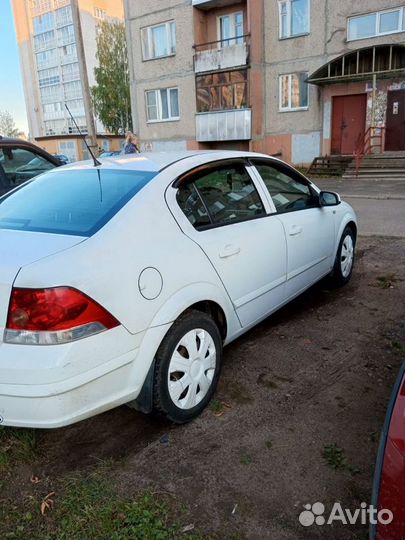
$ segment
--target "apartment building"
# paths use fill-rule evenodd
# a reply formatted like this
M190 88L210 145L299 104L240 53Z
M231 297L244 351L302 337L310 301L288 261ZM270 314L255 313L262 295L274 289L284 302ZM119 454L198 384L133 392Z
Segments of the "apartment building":
M296 164L309 164L315 156L333 154L350 155L370 131L382 150L405 150L405 6L398 0L371 0L355 2L348 0L230 0L124 0L131 69L131 94L134 122L144 149L201 148L246 149L269 153Z
M12 0L18 42L30 137L39 145L52 154L64 154L72 161L89 158L88 152L81 138L65 107L66 102L82 133L86 133L88 129L86 118L85 102L83 98L86 84L91 86L95 84L94 71L96 64L96 35L98 22L107 18L123 20L123 7L122 0ZM107 151L119 149L122 138L109 135L101 123L96 120L97 141L100 147ZM79 57L81 49L78 45L78 31L81 31L84 48L84 60L86 68L83 79L79 67ZM74 23L73 2L77 5L79 16L79 25Z

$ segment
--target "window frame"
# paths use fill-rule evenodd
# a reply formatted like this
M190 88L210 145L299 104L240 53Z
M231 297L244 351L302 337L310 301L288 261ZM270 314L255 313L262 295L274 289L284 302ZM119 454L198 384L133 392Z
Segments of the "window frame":
M351 16L347 18L346 31L346 42L357 41L377 37L400 33L405 32L405 28L404 24L405 20L405 6L399 6L383 10L372 11ZM350 35L350 20L376 14L374 33L367 36L351 38ZM387 32L379 32L381 15L388 13L391 13L399 11L398 28L400 29L396 30Z
M175 87L170 87L153 89L145 90L145 104L146 124L154 123L169 122L175 121L179 121L181 116L180 107L180 93L179 89L176 85ZM149 119L147 95L149 93L155 93L156 99L156 106L158 115L158 119ZM178 112L179 112L178 116L171 116L170 90L177 90ZM169 118L162 118L162 105L161 92L166 91L167 95L167 99Z
M309 109L309 105L310 89L308 83L306 83L308 87L307 98L307 106L291 107L291 85L292 75L299 75L305 73L309 77L309 72L305 71L295 71L297 72L280 74L279 77L279 112L283 112L308 111ZM289 76L288 82L288 103L289 101L288 107L282 107L282 91L283 77Z
M200 165L181 175L172 183L171 187L174 188L174 200L177 207L178 211L185 221L192 229L198 233L217 228L229 226L258 219L265 218L276 214L272 210L272 204L269 203L266 186L262 186L263 182L260 176L248 159L242 158L230 158L228 159L221 159ZM219 223L215 223L209 210L195 183L200 178L209 173L212 168L213 170L229 166L242 166L245 170L251 181L255 189L263 208L263 213L259 215L254 215L242 218L229 222ZM187 185L193 183L195 189L211 222L211 223L197 228L191 223L178 203L177 198L178 190L182 184Z
M205 85L199 85L199 80L212 75L212 73L204 73L196 74L195 80L196 106L197 114L202 113L225 111L243 110L249 108L250 100L250 92L248 68L240 68L223 70L222 73L226 74L239 71L244 73L245 77L244 81L212 83ZM210 107L212 103L210 99L210 106L205 110L199 110L200 107L198 91L201 89L220 89L231 86L232 86L232 93L233 107L229 108L216 108ZM241 107L237 107L235 106L237 99L236 87L241 84L245 85L245 105ZM221 93L220 100L222 97Z
M292 34L292 0L278 0L279 29L279 40L289 39L306 36L310 34L311 28L311 0L307 0L308 4L308 27L307 31L300 33ZM282 5L286 3L287 11L286 15L287 19L287 31L285 36L282 35L282 16L283 18L282 9Z
M257 176L263 186L263 189L272 207L272 213L269 215L279 215L307 210L311 210L315 208L321 208L320 204L315 205L307 208L293 209L285 211L277 211L277 208L269 191L264 180L255 165L262 165L271 167L277 171L288 176L296 182L301 184L307 186L312 196L313 197L319 200L319 196L320 190L308 179L298 171L287 164L280 162L280 163L267 158L257 157L249 157L248 161L254 172Z
M217 16L217 30L218 48L221 49L221 48L243 43L244 39L245 18L243 10L239 10ZM231 28L234 34L228 38L222 38L222 20L226 17L230 18ZM242 15L242 35L236 35L235 33L237 25L236 24L236 19L237 15Z
M177 53L177 46L176 23L175 19L170 19L172 20L165 21L155 24L148 26L142 27L140 30L141 45L142 59L143 62L175 56ZM172 51L167 54L155 56L151 56L153 40L152 31L155 28L162 27L165 26L166 36L166 43L168 51ZM146 31L147 39L147 44L144 43L143 34ZM174 27L174 43L173 41L172 24Z

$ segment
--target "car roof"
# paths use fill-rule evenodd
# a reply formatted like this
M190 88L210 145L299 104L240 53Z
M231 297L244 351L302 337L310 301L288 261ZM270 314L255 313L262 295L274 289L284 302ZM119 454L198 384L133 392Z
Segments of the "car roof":
M204 156L205 160L209 156L212 160L247 157L271 157L269 155L250 152L237 151L203 150L197 151L184 151L178 152L174 151L162 152L147 152L138 154L126 154L115 157L108 157L104 158L101 156L97 158L101 165L101 168L111 169L134 170L139 170L159 172L173 164L180 161L195 157L199 155ZM59 169L60 171L65 170L77 170L90 169L94 167L94 163L91 159L66 165Z
M18 149L32 151L43 157L52 163L56 166L61 166L61 161L57 157L52 155L48 152L42 148L35 144L27 140L23 139L9 137L5 137L0 135L0 146L7 147L17 147Z

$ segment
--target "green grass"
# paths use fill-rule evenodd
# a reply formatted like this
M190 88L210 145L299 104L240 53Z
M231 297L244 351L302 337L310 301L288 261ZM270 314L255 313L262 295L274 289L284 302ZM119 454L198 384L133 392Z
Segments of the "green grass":
M346 470L353 476L362 473L361 469L354 465L348 463L343 449L336 445L335 443L329 445L325 445L323 449L322 456L327 464L331 467L336 470Z
M342 469L346 468L347 463L346 458L344 454L344 450L334 443L329 445L325 445L323 450L322 455L325 461L328 465L334 469Z
M180 537L189 540L200 538L197 532L181 533L182 526L172 519L168 503L151 494L146 494L134 499L124 497L116 494L111 487L111 483L105 475L94 473L90 476L59 480L54 488L55 494L52 498L55 504L42 515L40 510L42 498L47 494L26 497L18 507L3 500L0 509L0 537L5 539L28 538L35 540L95 540L99 539L120 540L174 540Z
M7 427L0 427L0 472L4 472L4 470L10 467L14 463L20 461L25 462L29 462L36 456L37 450L37 431L33 429L23 429Z
M246 465L250 465L252 462L252 458L248 455L243 455L245 456L241 456L240 461L241 464Z
M405 350L403 346L400 342L396 341L392 341L391 344L391 348L399 354L402 355L404 354Z
M209 409L214 413L220 413L224 412L224 407L225 409L223 402L217 399L212 399L210 403L209 404Z
M397 281L398 281L395 275L393 274L388 274L390 275L379 276L376 278L377 282L377 286L382 289L387 289L392 288Z

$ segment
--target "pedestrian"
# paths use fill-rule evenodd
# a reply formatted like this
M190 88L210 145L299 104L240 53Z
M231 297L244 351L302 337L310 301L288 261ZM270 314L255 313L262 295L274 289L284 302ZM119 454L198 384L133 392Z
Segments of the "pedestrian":
M126 135L125 143L124 148L124 154L139 153L140 151L138 145L139 144L138 139L136 135L129 131L128 131Z

